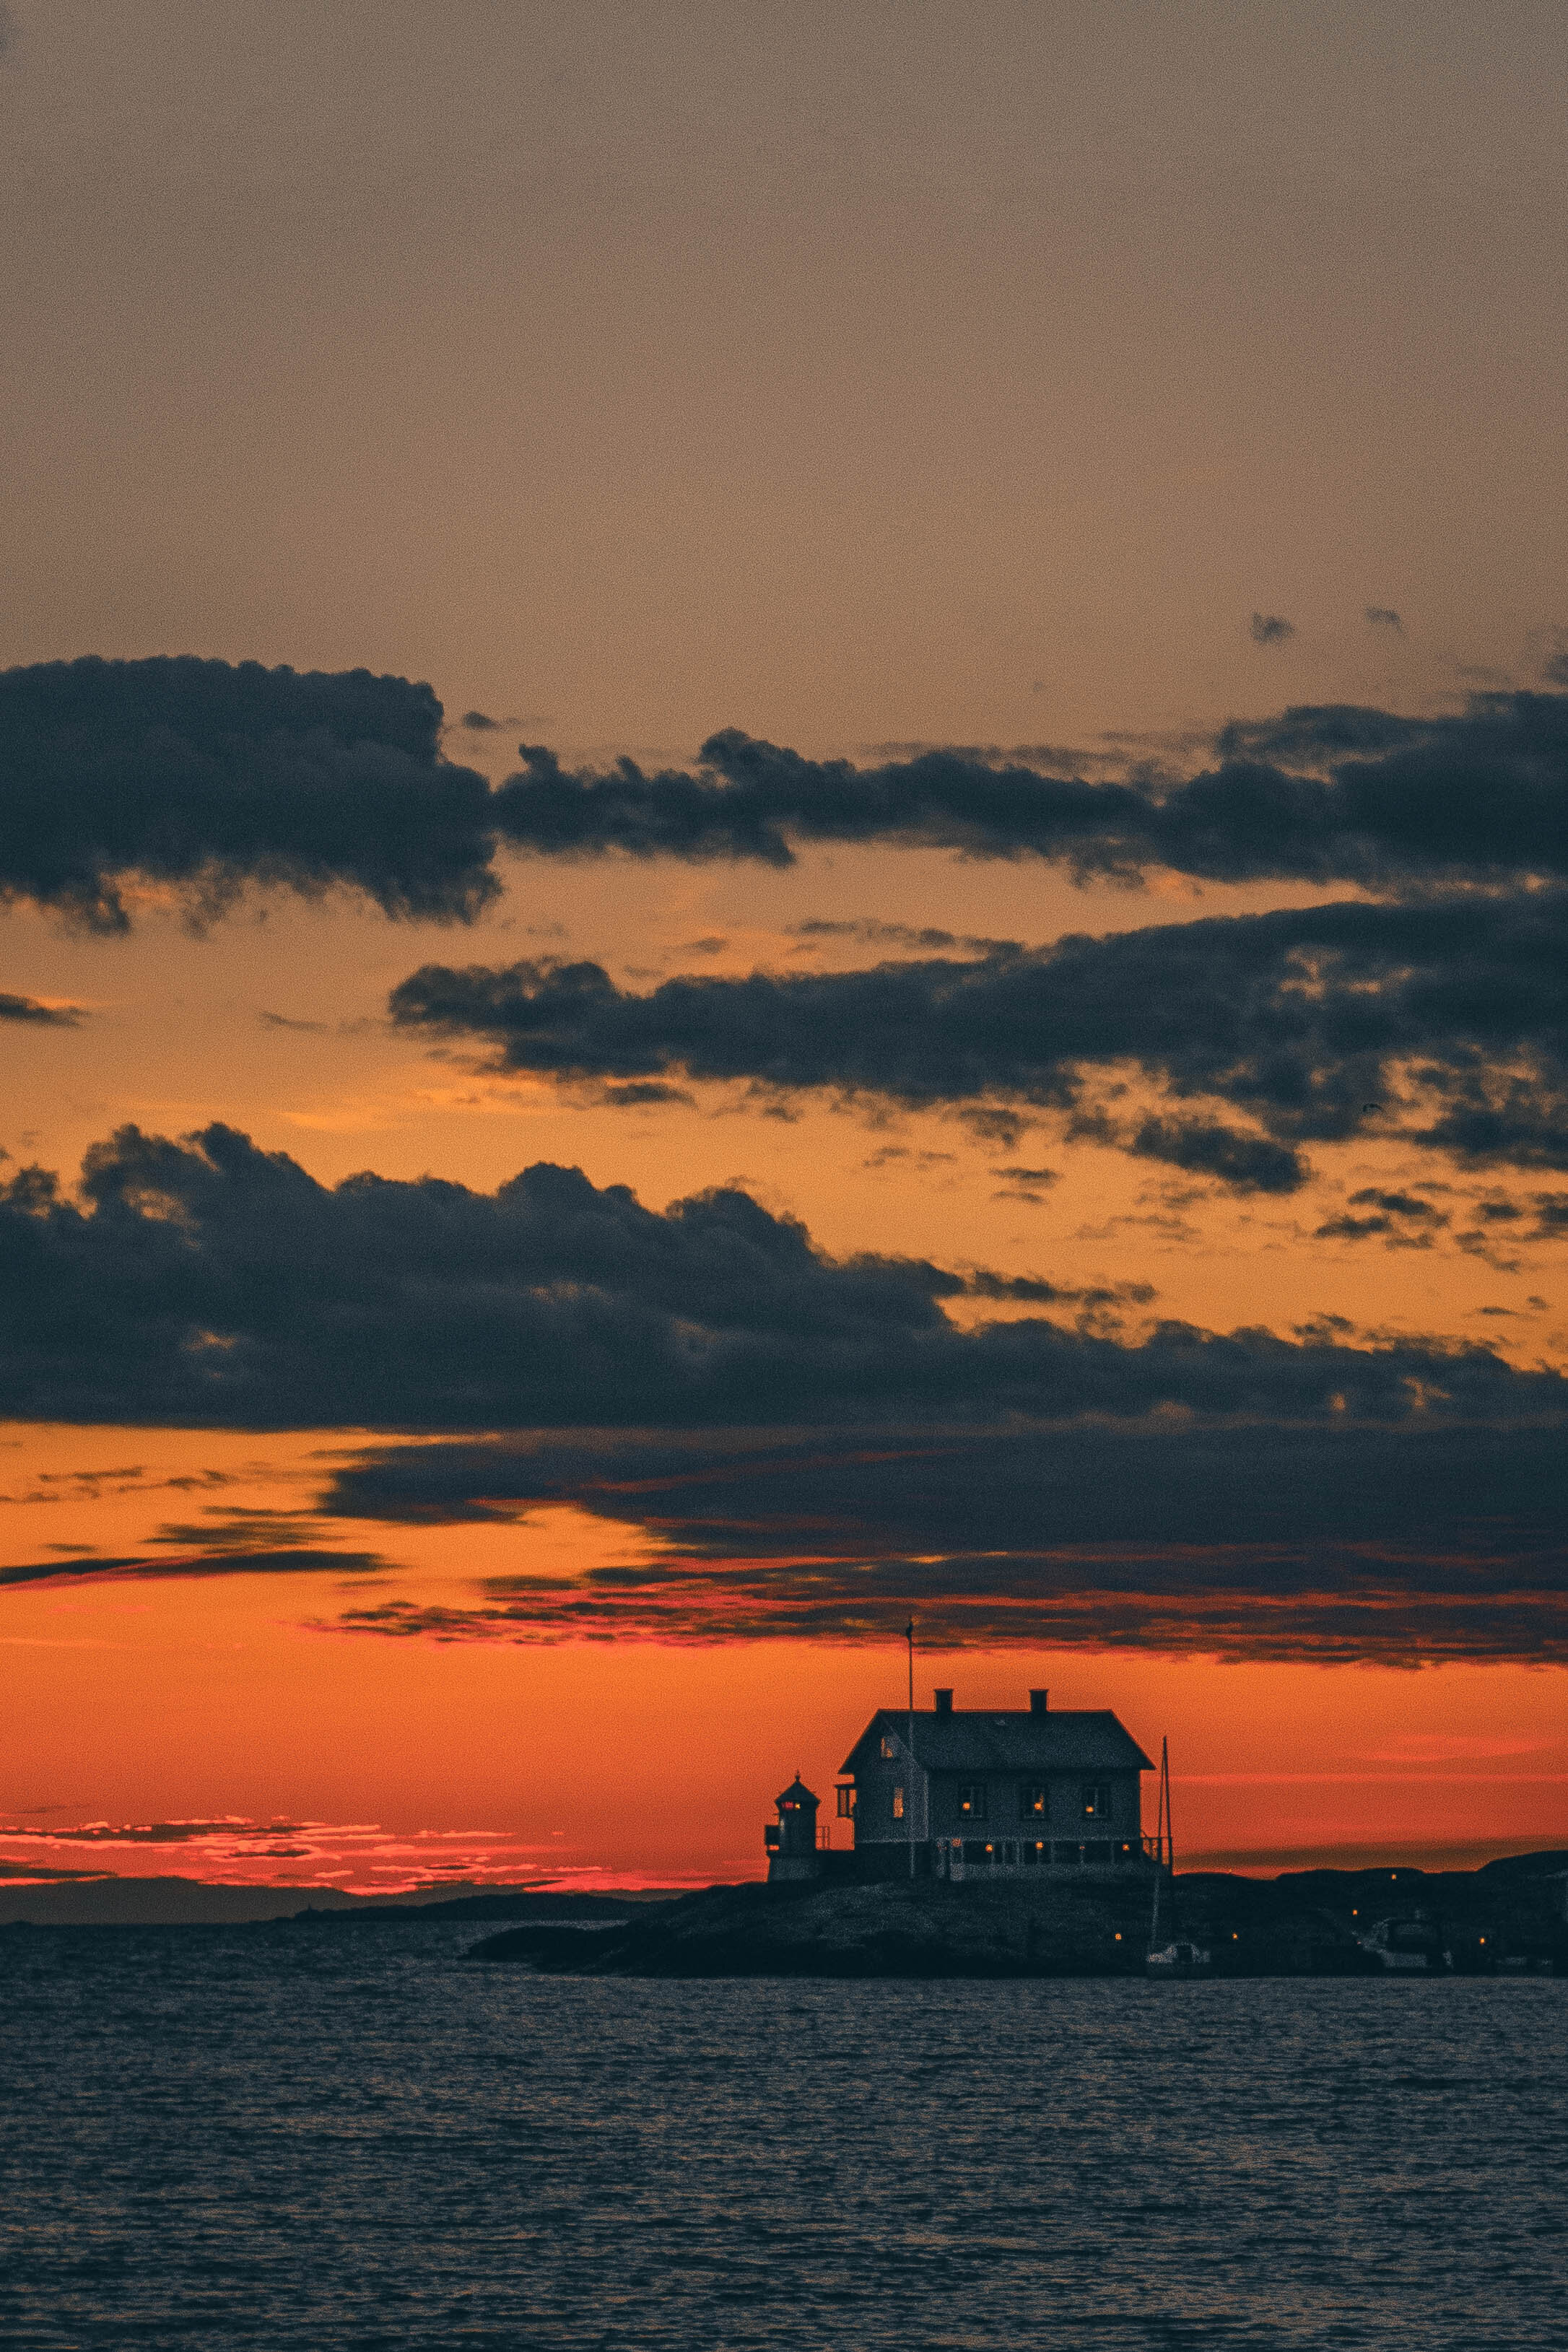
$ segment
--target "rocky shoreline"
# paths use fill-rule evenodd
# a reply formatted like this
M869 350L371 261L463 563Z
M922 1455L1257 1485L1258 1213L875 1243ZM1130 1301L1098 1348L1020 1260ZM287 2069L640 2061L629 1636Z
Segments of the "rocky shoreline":
M1142 1977L1149 1923L1149 1882L1005 1882L956 1886L930 1882L815 1886L730 1885L638 1906L636 1916L615 1923L531 1921L486 1937L469 1951L476 1961L524 1963L544 1972L651 1977L988 1978ZM1359 1940L1380 1918L1425 1919L1458 1973L1483 1974L1515 1965L1568 1974L1568 1925L1563 1916L1565 1854L1521 1857L1472 1873L1426 1874L1418 1870L1295 1873L1263 1881L1208 1873L1178 1875L1174 1890L1181 1931L1210 1949L1215 1976L1383 1975L1383 1962Z

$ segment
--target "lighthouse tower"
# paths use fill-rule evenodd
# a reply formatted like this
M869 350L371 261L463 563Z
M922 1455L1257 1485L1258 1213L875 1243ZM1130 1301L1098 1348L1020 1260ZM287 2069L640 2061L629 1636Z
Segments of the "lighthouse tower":
M820 1870L816 1844L816 1819L819 1799L805 1786L797 1773L792 1783L776 1800L778 1822L765 1826L764 1840L769 1857L768 1878L769 1884L816 1879Z

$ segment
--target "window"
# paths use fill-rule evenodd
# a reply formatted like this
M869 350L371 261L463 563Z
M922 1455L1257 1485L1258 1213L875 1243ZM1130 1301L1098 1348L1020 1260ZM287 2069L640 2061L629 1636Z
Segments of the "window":
M905 1793L902 1786L895 1786L892 1791L892 1812L894 1820L903 1820L905 1811Z
M1024 1840L1021 1848L1021 1859L1023 1866L1033 1867L1040 1866L1048 1861L1049 1848L1043 1841Z
M968 1819L983 1820L986 1818L986 1792L984 1784L966 1784L960 1786L958 1793L958 1809L961 1815Z
M883 1735L880 1744L880 1755L885 1759L892 1759L897 1752L897 1745L890 1735Z
M1049 1819L1048 1791L1045 1784L1026 1781L1018 1786L1018 1817L1021 1822Z
M1111 1811L1111 1795L1110 1788L1102 1784L1085 1784L1081 1791L1081 1812L1083 1820L1109 1821Z
M963 1842L963 1861L965 1867L984 1866L990 1859L992 1848L983 1841L971 1839Z
M837 1790L837 1818L842 1819L852 1819L855 1813L857 1790L853 1785L841 1785Z

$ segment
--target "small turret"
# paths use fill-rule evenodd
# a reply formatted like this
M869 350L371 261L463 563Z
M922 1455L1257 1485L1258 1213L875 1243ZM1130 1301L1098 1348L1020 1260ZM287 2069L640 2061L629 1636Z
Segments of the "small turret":
M769 1858L768 1883L815 1878L819 1874L816 1841L817 1797L805 1786L797 1773L792 1783L776 1800L778 1822L765 1826L764 1841Z

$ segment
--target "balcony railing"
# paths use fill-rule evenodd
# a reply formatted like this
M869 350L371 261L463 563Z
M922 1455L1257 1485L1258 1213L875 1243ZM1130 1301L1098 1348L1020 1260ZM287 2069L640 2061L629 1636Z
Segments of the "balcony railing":
M1044 1847L1043 1866L1127 1867L1141 1862L1169 1867L1171 1857L1168 1839L1144 1833L1138 1837L1039 1840L965 1837L960 1842L965 1850L973 1846L989 1850L993 1859L988 1863L977 1857L966 1863L969 1869L1027 1867L1021 1860L1023 1844ZM848 1852L855 1843L853 1822L839 1825L847 1833L837 1840L832 1827L818 1823L816 1841L817 1850ZM914 1844L924 1854L933 1847L951 1855L953 1840L945 1836L933 1840L917 1838ZM896 1824L892 1836L873 1842L878 1848L905 1845L906 1841ZM1001 1859L1010 1843L1019 1858L1010 1864ZM777 1843L777 1829L770 1824L767 1834L770 1849ZM1085 1864L1083 1859L1089 1849L1095 1850L1095 1861Z
M1027 1875L1037 1869L1057 1872L1066 1869L1140 1869L1149 1858L1147 1840L1121 1838L1036 1840L963 1838L942 1838L935 1841L935 1866L939 1874L952 1877L1000 1872Z

